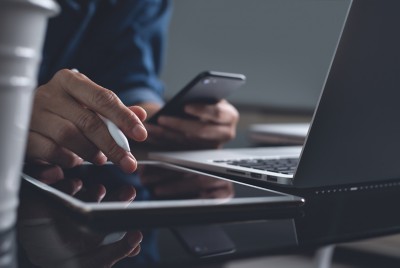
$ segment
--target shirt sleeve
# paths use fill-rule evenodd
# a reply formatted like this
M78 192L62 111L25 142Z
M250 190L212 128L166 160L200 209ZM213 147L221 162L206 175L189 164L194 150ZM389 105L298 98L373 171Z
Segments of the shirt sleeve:
M62 16L50 23L47 46L58 41L58 51L53 52L55 60L47 60L49 66L42 69L55 72L63 68L76 68L98 84L115 92L127 106L146 102L163 103L163 95L164 87L159 78L163 62L164 52L166 45L168 27L171 14L171 2L167 0L143 0L139 1L129 0L109 0L107 1L89 1L86 6L82 4L78 7L65 4ZM63 36L63 27L69 36ZM59 39L64 38L67 42L63 42ZM45 58L50 56L45 54Z

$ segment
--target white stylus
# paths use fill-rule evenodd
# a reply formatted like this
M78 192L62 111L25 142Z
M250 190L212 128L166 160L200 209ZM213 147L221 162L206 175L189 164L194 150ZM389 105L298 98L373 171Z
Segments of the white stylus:
M113 122L108 119L103 117L104 116L99 115L99 116L103 121L106 125L110 134L113 138L116 143L127 152L131 152L130 151L129 143L126 137L123 133Z
M129 143L126 137L123 133L113 122L106 118L100 115L99 116L103 121L106 125L110 134L114 140L117 144L118 145L125 150L125 151L130 152L130 148ZM80 72L76 69L71 69L71 71L79 73Z

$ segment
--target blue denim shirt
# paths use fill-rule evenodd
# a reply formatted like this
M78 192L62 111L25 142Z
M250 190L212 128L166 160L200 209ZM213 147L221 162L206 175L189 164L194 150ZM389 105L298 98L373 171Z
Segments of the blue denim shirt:
M100 85L116 92L125 104L130 105L145 102L151 102L162 103L163 85L159 79L160 71L162 64L168 25L171 13L171 4L169 0L57 0L63 12L56 17L49 20L43 51L43 57L38 80L39 85L47 83L58 70L65 68L76 68Z

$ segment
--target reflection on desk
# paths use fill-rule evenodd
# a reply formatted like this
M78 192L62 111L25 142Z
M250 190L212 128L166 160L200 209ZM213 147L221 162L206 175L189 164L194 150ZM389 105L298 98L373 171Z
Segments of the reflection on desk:
M21 202L18 225L19 243L26 255L24 260L26 263L30 262L41 267L107 267L116 263L114 267L123 267L128 264L146 267L150 264L160 264L189 263L199 261L199 255L195 254L188 249L169 227L165 228L140 229L143 236L140 253L135 257L128 257L133 245L129 245L129 241L136 237L136 230L131 230L112 232L103 232L92 229L73 219L53 204L48 202L48 198L24 185L21 194L23 198ZM260 246L258 239L265 237L269 237L262 247L270 249L282 248L297 245L293 219L279 219L281 220L260 221L248 222L243 225L236 222L218 225L225 234L234 242L235 250L244 251L254 251ZM237 239L243 239L242 234L245 234L247 242L237 244ZM196 231L196 226L188 226L192 230ZM211 237L215 237L216 233L207 233ZM172 229L181 228L183 226L176 226ZM210 228L211 232L215 231L215 228Z
M176 234L174 230L177 226L169 226L153 228L140 228L143 237L140 254L128 258L133 246L128 243L138 238L136 229L130 229L106 232L95 230L81 222L75 220L65 213L43 196L24 185L21 192L21 203L17 227L20 249L19 260L22 267L29 267L31 263L44 267L98 267L102 266L129 267L167 266L165 265L185 267L195 264L218 263L245 257L292 253L303 253L325 245L349 242L386 235L400 233L400 215L395 208L400 202L400 187L372 188L354 192L332 192L328 194L301 193L307 201L300 214L296 214L293 218L244 221L236 221L217 224L218 228L227 236L234 246L234 250L220 254L205 257L194 254ZM196 226L190 226L192 232L196 232Z
M25 170L38 180L23 173L24 181L37 190L51 197L70 213L94 228L101 229L121 228L169 226L179 224L198 224L224 222L242 219L242 220L274 218L281 218L291 216L296 213L304 202L302 198L236 182L197 171L164 163L148 162L138 162L138 170L131 174L126 174L113 164L98 166L87 164L71 169L58 171L43 169ZM49 177L49 173L58 175Z

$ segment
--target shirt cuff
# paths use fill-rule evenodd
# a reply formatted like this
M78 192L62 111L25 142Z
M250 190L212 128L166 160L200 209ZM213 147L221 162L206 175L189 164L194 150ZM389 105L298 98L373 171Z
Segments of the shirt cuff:
M156 103L162 105L164 104L164 101L161 96L152 90L148 88L134 88L136 89L128 90L124 91L117 94L118 96L125 105L136 105L140 103Z

